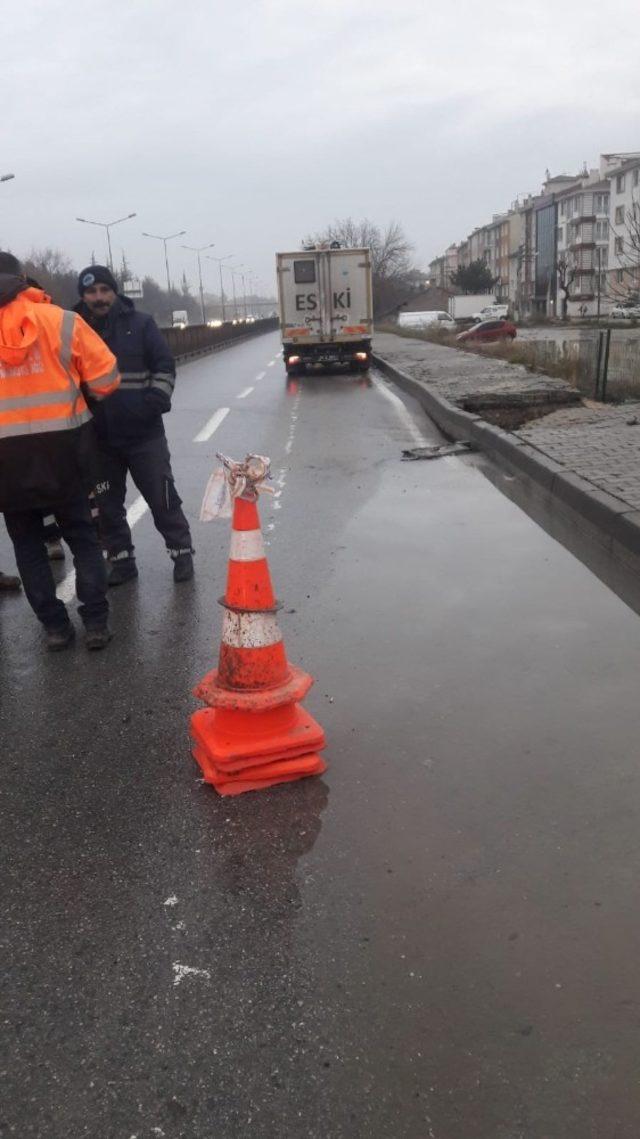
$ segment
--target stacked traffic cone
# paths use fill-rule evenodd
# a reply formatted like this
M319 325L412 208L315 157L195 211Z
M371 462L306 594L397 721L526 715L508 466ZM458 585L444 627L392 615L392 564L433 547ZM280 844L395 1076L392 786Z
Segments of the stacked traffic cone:
M252 498L238 497L234 500L231 548L226 590L223 600L224 616L218 667L204 676L193 693L209 707L195 712L191 718L192 752L206 779L221 795L233 795L325 772L326 764L316 752L326 744L322 728L298 703L310 689L314 678L288 663L276 617L277 606L268 568L254 493Z

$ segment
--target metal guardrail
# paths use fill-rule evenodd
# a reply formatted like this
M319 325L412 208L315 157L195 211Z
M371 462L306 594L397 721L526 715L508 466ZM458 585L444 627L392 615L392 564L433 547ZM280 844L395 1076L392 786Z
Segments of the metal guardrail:
M235 342L275 330L280 326L277 317L271 317L248 323L239 323L227 322L217 327L206 325L194 325L183 328L164 328L162 331L177 362L180 363L228 346Z

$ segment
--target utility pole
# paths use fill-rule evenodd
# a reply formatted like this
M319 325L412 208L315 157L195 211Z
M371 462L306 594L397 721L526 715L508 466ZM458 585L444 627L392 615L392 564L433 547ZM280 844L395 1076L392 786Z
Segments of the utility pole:
M213 248L216 243L209 243L200 247L194 247L183 245L182 248L196 253L197 257L199 280L199 289L201 306L202 324L206 324L206 319L202 276L201 253L206 249Z
M110 229L114 226L137 216L135 212L109 223L104 223L87 219L80 217L76 217L76 221L86 224L97 226L106 229L108 250L108 264L112 274L114 270L110 233Z
M163 242L165 262L167 286L167 293L171 293L171 286L167 248L168 241L180 236L184 235L187 231L180 231L166 236L156 235L144 232L142 235L150 238L159 240Z

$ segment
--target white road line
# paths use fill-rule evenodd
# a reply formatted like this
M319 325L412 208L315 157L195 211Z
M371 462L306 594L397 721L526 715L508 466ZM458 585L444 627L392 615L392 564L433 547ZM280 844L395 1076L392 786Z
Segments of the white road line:
M266 374L266 371L262 371L255 377L256 381L258 381L264 378Z
M273 360L268 363L267 367L273 367L276 362L277 361Z
M239 399L244 399L255 390L253 386L249 386L241 393L236 397Z
M410 436L416 446L427 446L429 442L416 425L409 411L403 402L385 383L372 375L372 382L378 390L393 406L403 426Z
M64 578L56 590L58 598L66 604L70 603L75 595L75 570L71 570ZM126 517L128 523L131 529L149 509L148 504L142 496L138 496L127 510Z
M199 433L194 437L193 442L198 443L207 441L225 419L229 412L230 408L219 408L211 417Z

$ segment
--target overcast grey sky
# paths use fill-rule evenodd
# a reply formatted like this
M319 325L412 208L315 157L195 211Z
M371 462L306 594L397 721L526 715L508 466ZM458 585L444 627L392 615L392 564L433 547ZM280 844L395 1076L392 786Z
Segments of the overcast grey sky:
M65 251L79 268L95 253L105 260L104 234L74 221L76 214L106 222L135 210L138 216L112 232L116 259L123 247L134 270L163 280L162 246L140 235L187 229L187 244L216 243L213 255L231 254L271 286L275 250L296 247L302 235L340 216L368 217L381 225L394 218L404 226L420 265L526 191L538 191L547 166L554 174L596 164L600 152L640 149L640 27L637 0L530 0L526 3L416 0L245 0L236 4L207 0L111 0L100 5L74 0L21 0L5 12L0 47L3 94L0 173L14 172L16 180L0 185L0 242L21 254L50 244ZM196 279L194 257L174 242L171 273ZM208 287L217 283L217 266L206 261Z

